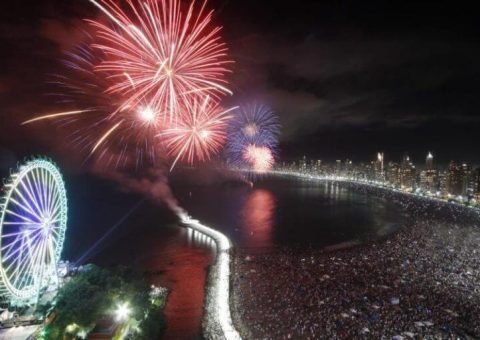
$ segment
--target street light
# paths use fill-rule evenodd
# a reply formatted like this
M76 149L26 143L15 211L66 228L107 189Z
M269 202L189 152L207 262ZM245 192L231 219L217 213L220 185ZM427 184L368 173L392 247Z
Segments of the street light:
M128 305L128 302L125 302L125 303L117 305L117 309L115 311L115 317L117 322L126 321L131 313L131 310Z

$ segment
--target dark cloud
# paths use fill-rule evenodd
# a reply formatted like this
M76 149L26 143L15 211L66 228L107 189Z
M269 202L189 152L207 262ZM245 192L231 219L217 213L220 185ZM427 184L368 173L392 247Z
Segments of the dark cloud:
M477 98L475 85L480 76L480 69L476 57L480 56L480 44L410 40L386 41L354 41L328 42L309 37L298 43L286 41L271 41L257 37L252 51L243 49L243 53L257 58L242 60L242 73L255 74L254 79L240 77L241 83L258 82L253 88L267 98L281 115L286 130L285 137L302 137L296 133L307 133L326 125L358 125L367 126L385 122L387 126L414 126L439 117L455 120L478 121L477 107L480 102Z

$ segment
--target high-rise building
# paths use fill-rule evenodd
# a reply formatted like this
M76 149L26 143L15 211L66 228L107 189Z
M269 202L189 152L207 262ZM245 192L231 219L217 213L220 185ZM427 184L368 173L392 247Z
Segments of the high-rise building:
M433 155L430 151L426 157L425 169L420 173L420 187L425 190L434 193L439 190L438 177L438 172L435 168L434 163L434 159Z
M340 176L340 175L342 168L342 164L341 160L336 160L334 174L336 176Z
M306 172L307 168L307 161L306 156L303 156L303 157L300 161L299 165L300 171L305 172Z
M409 156L405 155L402 160L400 167L400 186L405 189L408 190L413 190L415 187L416 169Z
M374 179L377 181L381 181L381 182L385 181L384 161L384 154L383 152L379 152L378 154L377 152L377 158L374 164Z
M368 164L361 162L356 168L355 172L355 176L354 178L358 180L366 180L370 179L371 166L367 163Z
M451 161L449 165L448 170L447 190L449 194L456 195L461 195L462 193L462 182L461 167L460 167L453 161Z
M473 192L473 197L478 201L476 202L480 202L480 168L478 168L474 171L473 172L472 179L474 191Z
M433 162L434 158L432 153L430 151L427 155L426 160L426 170L434 170L434 166Z
M393 162L389 162L387 165L385 173L386 181L391 185L395 187L400 187L401 184L400 177L399 165L397 163Z
M469 165L465 163L461 164L458 164L453 161L451 161L449 165L448 172L448 179L447 183L448 187L448 193L455 196L464 196L468 195L469 179L471 170Z
M351 178L353 175L353 164L352 160L348 159L345 160L345 161L343 170L342 175L346 177Z
M446 197L448 193L448 182L449 174L448 170L443 170L438 172L438 179L439 191L442 196L442 197Z
M466 163L462 163L462 171L464 176L463 181L463 195L467 197L471 197L473 194L472 172L472 169L470 165Z
M469 198L469 199L473 198L475 191L475 174L472 168L469 164L463 163L462 168L466 178L465 177L464 191L465 196Z
M321 160L311 160L311 170L316 173L320 173L321 167Z

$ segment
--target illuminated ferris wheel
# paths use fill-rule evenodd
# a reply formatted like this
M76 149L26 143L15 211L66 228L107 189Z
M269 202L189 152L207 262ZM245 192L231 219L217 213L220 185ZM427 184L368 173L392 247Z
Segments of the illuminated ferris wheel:
M67 220L67 202L65 188L61 173L53 163L44 159L34 159L25 163L19 167L18 171L11 174L3 189L4 193L3 199L0 203L1 212L0 223L0 295L6 296L12 304L21 305L35 302L41 289L49 285L57 283L57 266L63 246Z

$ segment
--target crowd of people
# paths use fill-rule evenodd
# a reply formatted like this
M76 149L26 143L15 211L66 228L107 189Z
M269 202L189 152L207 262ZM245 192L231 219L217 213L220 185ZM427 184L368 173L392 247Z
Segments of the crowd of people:
M404 209L406 216L402 227L394 234L386 238L350 248L331 251L309 248L282 247L263 253L254 253L248 249L237 249L234 260L231 303L234 322L244 339L345 339L349 338L382 339L437 338L480 338L480 218L473 213L440 206L435 203L423 202L403 197L393 197Z

